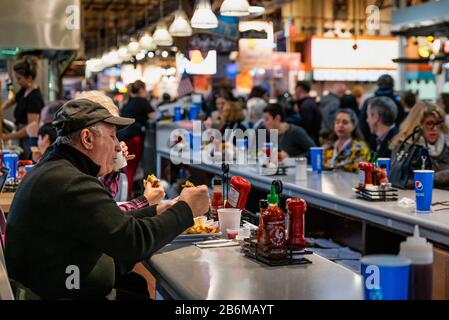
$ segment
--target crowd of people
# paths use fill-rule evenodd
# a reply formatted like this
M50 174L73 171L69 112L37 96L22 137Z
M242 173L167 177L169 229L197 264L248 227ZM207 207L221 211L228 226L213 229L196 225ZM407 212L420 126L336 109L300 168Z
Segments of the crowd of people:
M443 92L436 103L421 101L411 90L399 95L394 91L394 79L386 74L379 77L376 90L373 96L363 99L363 94L358 86L349 91L345 83L339 82L332 84L328 93L321 97L311 97L311 84L306 81L297 81L294 99L274 102L268 99L267 91L259 86L255 87L246 101L239 101L227 90L216 91L215 102L211 104L205 124L206 128L220 129L224 135L226 129L241 129L252 128L256 129L279 130L279 160L289 157L307 156L311 146L322 146L324 150L324 169L333 170L340 169L353 172L358 171L360 162L374 160L378 158L390 158L398 144L419 127L422 133L416 142L428 148L431 159L432 167L436 172L435 185L447 189L449 185L448 156L449 158L448 129L449 94ZM229 110L234 110L238 117L229 117Z
M418 142L428 148L434 169L438 172L449 170L449 142L447 126L449 122L449 93L442 93L436 104L420 100L411 90L399 95L394 91L394 79L386 74L379 77L374 95L364 99L362 87L356 86L350 91L344 82L336 82L330 85L328 93L320 97L311 97L312 85L307 81L297 81L294 96L282 95L274 101L270 99L267 88L255 85L246 99L234 97L232 85L228 82L223 82L213 93L209 103L202 105L205 112L204 124L205 128L213 128L221 131L225 139L230 138L224 135L237 129L277 129L279 134L279 159L307 155L310 147L319 146L324 147L324 166L328 170L341 169L353 172L357 171L359 162L377 158L389 158L393 150L417 127L422 127L422 134ZM36 61L28 56L14 66L15 75L21 88L13 98L4 103L3 110L17 104L14 112L16 128L14 132L3 133L2 137L3 141L15 139L20 141L20 145L23 149L22 158L38 162L47 148L55 142L57 134L52 123L56 111L63 105L65 101L56 101L45 106L39 89L36 84L37 70ZM125 142L130 154L135 156L129 160L124 171L128 180L128 198L132 198L135 175L143 154L146 127L149 121L156 122L158 105L150 104L148 92L144 82L139 80L128 85L128 99L120 111L121 116L136 120L133 124L118 134L119 140Z
M156 110L148 103L146 85L140 81L128 85L129 99L120 110L109 97L98 91L84 92L71 101L57 101L45 106L35 80L37 73L34 60L27 57L13 68L21 88L14 99L6 102L3 109L15 105L17 131L1 135L3 140L18 139L24 151L22 156L32 158L36 164L19 186L10 210L6 235L6 261L9 274L16 288L22 286L43 298L104 298L116 287L118 294L133 296L137 286L141 289L137 296L147 296L145 281L130 272L134 264L145 259L193 224L193 218L206 214L209 209L208 187L204 186L183 189L178 196L163 204L166 193L163 187L147 184L142 195L133 199L131 191L128 195L128 201L118 205L114 198L119 188L116 167L117 154L122 152L128 163L125 171L132 189L133 177L142 155L145 127L148 121L156 121ZM205 126L227 132L245 128L278 130L279 160L308 155L310 147L323 146L325 169L357 172L359 162L390 156L418 127L420 133L415 142L427 148L435 174L435 187L447 188L449 179L449 161L448 94L442 94L437 104L421 100L409 91L401 97L395 94L393 79L387 74L379 78L374 96L363 100L359 89L349 94L344 83L335 83L328 94L318 99L311 96L312 85L306 81L298 81L294 99L280 99L276 102L269 100L267 89L255 86L245 102L234 97L229 87L219 89L206 109ZM67 266L78 266L81 282L75 292L66 285ZM47 190L36 194L35 190Z

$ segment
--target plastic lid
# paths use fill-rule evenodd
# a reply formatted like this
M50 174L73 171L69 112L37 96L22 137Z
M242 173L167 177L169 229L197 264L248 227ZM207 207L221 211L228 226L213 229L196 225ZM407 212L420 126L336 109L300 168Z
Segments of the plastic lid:
M277 194L276 193L275 187L273 184L271 187L270 193L267 197L267 200L269 204L277 204L279 202L279 198Z
M407 237L406 241L402 242L400 245L400 250L399 255L409 258L412 262L412 264L416 264L420 265L425 264L431 264L433 261L433 247L431 243L427 242L426 238L420 237L419 232L419 227L415 224L414 235L411 237Z

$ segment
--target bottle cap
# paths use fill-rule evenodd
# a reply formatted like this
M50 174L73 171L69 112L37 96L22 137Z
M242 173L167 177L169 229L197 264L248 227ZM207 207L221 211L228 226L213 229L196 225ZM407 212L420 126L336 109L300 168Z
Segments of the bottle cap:
M259 207L262 208L268 208L268 201L265 199L261 199L259 202Z
M214 186L221 186L222 184L222 180L220 179L215 179L213 182Z
M431 243L427 242L426 238L420 237L419 232L419 228L416 224L414 231L414 235L411 237L407 237L406 241L402 242L400 245L400 251L399 255L404 256L408 258L413 262L411 263L417 265L430 264L433 262L433 247Z
M297 198L292 198L288 204L287 203L287 208L289 211L302 210L306 211L307 209L307 205L305 201L305 200Z
M276 193L275 187L273 184L271 187L270 193L267 197L267 200L269 204L277 204L279 202L279 198L277 194Z

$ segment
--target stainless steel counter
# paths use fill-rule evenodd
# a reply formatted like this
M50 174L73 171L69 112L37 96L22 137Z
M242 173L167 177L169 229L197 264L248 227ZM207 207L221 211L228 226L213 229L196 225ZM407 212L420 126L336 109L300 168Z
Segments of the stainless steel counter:
M363 288L361 276L345 268L317 255L307 255L312 264L292 266L270 267L245 257L240 252L240 247L200 249L192 245L182 244L171 244L162 249L146 262L147 267L156 278L158 286L162 287L172 298L200 300L207 299L241 300L266 299L274 300L293 299L349 299L354 300L363 299Z
M230 165L230 176L239 175L248 179L252 185L268 191L273 179L279 179L283 181L284 185L283 195L289 197L301 197L310 203L323 208L336 211L346 215L374 223L396 230L412 234L414 225L420 225L421 235L437 243L449 245L449 208L428 214L418 214L414 212L414 208L401 208L396 201L390 202L373 202L357 199L352 189L357 185L357 175L345 172L325 172L318 174L308 171L308 181L295 182L294 176L290 174L286 176L262 176L258 174L255 167ZM221 175L221 166L204 164L191 164L191 166L202 170ZM434 189L433 202L449 200L449 191ZM414 199L415 195L414 190L399 190L399 199L406 197ZM161 157L170 159L170 151L165 148L158 148L158 164ZM438 209L443 207L434 207Z

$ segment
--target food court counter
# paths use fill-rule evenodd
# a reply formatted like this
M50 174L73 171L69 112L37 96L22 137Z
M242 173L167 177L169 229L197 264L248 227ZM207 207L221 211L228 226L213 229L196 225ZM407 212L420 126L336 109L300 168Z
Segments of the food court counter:
M144 263L157 280L156 288L164 298L198 300L210 299L215 300L260 300L314 299L341 299L356 300L363 299L363 289L361 276L346 268L319 256L314 254L305 256L313 263L301 265L280 266L276 267L268 266L246 257L240 251L240 247L227 247L204 249L200 249L191 244L179 244L173 243L160 250Z
M343 214L347 216L366 221L394 230L409 234L413 234L414 225L419 225L422 236L442 245L449 246L449 207L434 206L434 212L427 214L416 214L413 208L401 208L396 201L384 202L371 202L357 198L352 188L358 184L358 176L354 174L345 172L325 172L318 174L308 170L308 177L307 181L296 182L292 172L284 176L263 176L258 174L256 166L245 166L231 165L229 176L239 175L249 180L253 186L268 191L274 179L280 179L283 183L283 189L282 196L289 197L301 197L309 203L322 208ZM189 164L191 167L218 175L222 175L221 166L201 163L202 164ZM449 191L435 189L433 195L433 202L440 202L449 200ZM166 148L157 148L158 175L160 175L161 158L170 159L170 151ZM416 193L412 190L398 190L399 199L405 197L414 199Z

